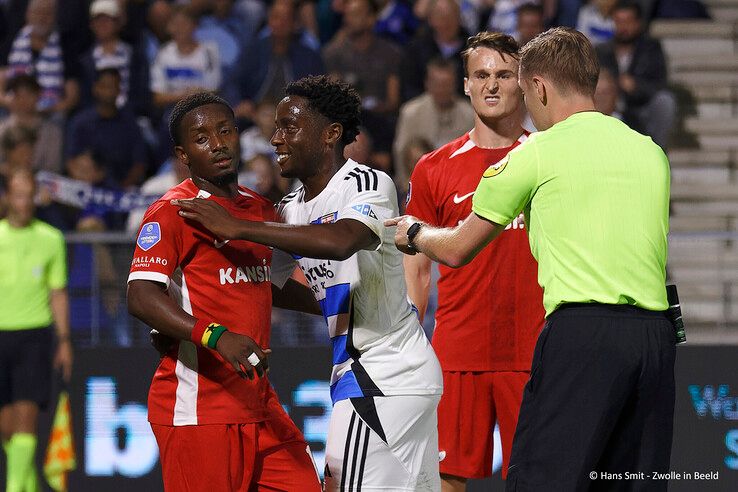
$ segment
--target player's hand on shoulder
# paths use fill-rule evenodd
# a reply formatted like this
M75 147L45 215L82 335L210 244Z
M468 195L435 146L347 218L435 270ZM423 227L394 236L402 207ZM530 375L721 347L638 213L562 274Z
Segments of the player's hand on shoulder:
M200 223L217 236L223 239L236 239L236 233L238 220L231 216L228 211L214 201L201 198L195 198L191 199L185 199L171 200L171 204L180 208L179 215L187 219L194 220Z
M271 353L270 349L262 349L252 338L229 331L226 331L218 340L216 346L217 351L234 369L242 378L254 379L254 373L261 377L268 373L268 361L267 357Z
M417 218L409 215L404 215L394 218L385 220L384 225L386 227L396 226L395 236L394 238L397 249L406 254L413 255L418 252L413 247L409 245L409 240L407 232L411 225L417 222L421 222Z

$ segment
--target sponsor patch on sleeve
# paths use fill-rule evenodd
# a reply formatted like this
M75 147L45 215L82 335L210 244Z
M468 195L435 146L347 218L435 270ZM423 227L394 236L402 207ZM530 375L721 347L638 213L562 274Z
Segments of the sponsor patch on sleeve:
M495 164L491 165L483 174L483 178L490 178L499 175L506 167L509 160L509 155L503 159Z
M353 209L361 214L369 217L374 219L378 219L376 215L369 204L360 204L352 206Z
M157 244L161 239L161 233L160 224L157 222L148 222L143 225L137 239L137 244L142 251L147 251Z

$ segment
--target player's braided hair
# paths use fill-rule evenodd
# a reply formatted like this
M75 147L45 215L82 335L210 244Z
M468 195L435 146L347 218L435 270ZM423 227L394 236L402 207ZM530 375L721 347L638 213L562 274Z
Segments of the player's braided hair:
M285 90L286 95L303 97L307 100L310 108L327 118L331 122L335 122L341 124L343 128L341 143L347 145L354 141L359 132L360 120L361 100L356 90L348 84L324 75L318 76L309 76L290 83Z
M182 120L186 114L199 107L210 104L220 104L227 108L231 115L235 118L233 110L226 100L211 92L201 92L187 96L176 103L171 113L168 125L170 136L175 145L181 145L180 125Z

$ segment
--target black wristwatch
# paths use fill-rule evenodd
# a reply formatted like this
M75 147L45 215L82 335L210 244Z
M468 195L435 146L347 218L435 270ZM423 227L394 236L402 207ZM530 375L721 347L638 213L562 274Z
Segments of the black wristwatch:
M413 250L417 251L413 244L413 241L422 226L422 222L415 222L407 229L408 247Z

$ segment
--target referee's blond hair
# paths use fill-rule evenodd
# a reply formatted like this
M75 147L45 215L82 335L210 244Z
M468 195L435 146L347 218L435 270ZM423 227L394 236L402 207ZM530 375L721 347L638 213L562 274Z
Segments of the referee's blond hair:
M599 62L595 51L589 40L580 32L574 29L558 27L543 32L527 43L520 51L520 73L522 77L529 78L535 75L546 77L554 83L562 95L567 95L573 92L592 97L595 91L599 74Z

